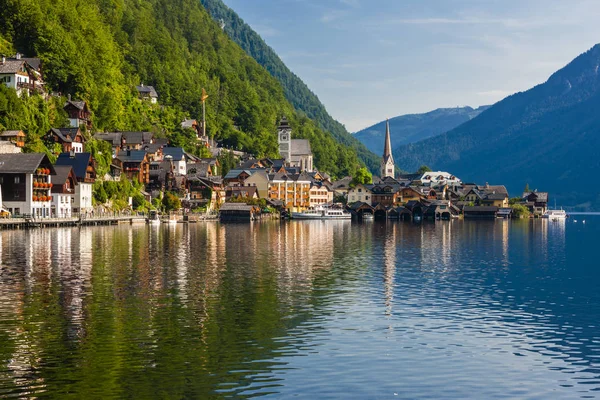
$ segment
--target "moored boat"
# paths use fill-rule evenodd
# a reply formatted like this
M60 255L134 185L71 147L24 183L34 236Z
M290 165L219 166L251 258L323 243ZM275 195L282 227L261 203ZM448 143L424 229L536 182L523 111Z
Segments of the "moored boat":
M336 219L351 219L351 214L343 209L323 207L318 207L313 209L309 209L302 212L291 212L291 219L317 219L321 220Z
M543 214L542 218L544 218L556 221L557 220L563 220L567 218L567 215L565 211L561 209L562 210L548 210Z

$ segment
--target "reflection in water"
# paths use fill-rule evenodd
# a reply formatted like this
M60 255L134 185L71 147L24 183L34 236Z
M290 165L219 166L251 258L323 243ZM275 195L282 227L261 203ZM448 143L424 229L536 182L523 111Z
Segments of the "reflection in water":
M289 396L297 394L320 397L435 397L569 397L589 395L600 387L600 331L596 323L600 315L595 248L600 218L585 225L545 221L447 221L434 224L373 223L359 224L343 221L274 222L224 225L215 223L169 226L129 226L0 232L0 396L144 397Z

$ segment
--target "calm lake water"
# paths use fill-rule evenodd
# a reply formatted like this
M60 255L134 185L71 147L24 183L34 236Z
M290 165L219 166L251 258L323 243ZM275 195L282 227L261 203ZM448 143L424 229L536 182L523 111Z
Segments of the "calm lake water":
M592 398L600 395L600 216L577 222L521 221L457 221L413 225L406 223L357 223L346 221L308 221L221 225L217 223L153 227L147 226L89 227L0 232L0 397L107 398L239 398L258 396L277 398L539 398Z

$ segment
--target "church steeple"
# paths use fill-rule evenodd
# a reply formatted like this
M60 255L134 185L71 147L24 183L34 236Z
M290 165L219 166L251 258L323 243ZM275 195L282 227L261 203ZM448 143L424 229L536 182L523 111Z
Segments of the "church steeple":
M386 121L386 130L385 139L384 150L381 163L380 174L382 178L389 176L393 178L394 176L394 171L395 167L393 158L392 153L390 133L389 124L389 118Z

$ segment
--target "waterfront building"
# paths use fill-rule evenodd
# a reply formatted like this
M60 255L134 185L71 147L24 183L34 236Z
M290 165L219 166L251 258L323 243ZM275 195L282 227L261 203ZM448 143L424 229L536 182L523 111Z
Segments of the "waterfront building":
M490 185L486 183L484 186L475 185L466 195L466 201L470 202L478 206L486 206L500 208L505 208L509 206L509 196L506 187L502 185Z
M331 204L333 201L333 191L331 186L329 183L320 181L313 180L313 181L310 187L309 196L309 207L315 207L321 205L327 204Z
M27 214L38 218L51 217L51 176L55 174L54 168L45 154L41 153L17 153L15 154L0 154L0 188L2 195L3 206L9 210L13 215Z
M384 149L380 167L380 175L382 179L386 177L390 177L394 178L395 172L395 166L392 151L390 134L389 123L389 118L386 122L386 129Z
M250 170L253 172L251 176L245 179L242 186L251 186L256 188L259 198L268 199L269 182L269 178L266 170Z
M311 177L305 172L298 174L289 174L281 172L269 175L269 181L268 200L278 200L282 201L284 207L292 211L300 211L310 207L310 189L312 182Z
M303 171L313 172L313 155L311 150L310 143L307 139L292 139L292 130L286 118L283 117L278 128L278 135L279 151L281 156L289 166L298 168Z
M529 210L532 214L541 216L547 211L548 201L548 192L539 192L536 190L531 192L523 192L522 197L522 202Z
M372 191L371 189L374 185L357 184L357 185L353 187L348 190L348 196L347 200L348 204L357 202L361 202L369 204L372 204Z
M52 195L51 206L51 215L60 218L70 218L72 215L72 201L74 197L77 183L77 178L71 165L56 165L54 166L56 174L52 178L52 183L53 185L51 191Z
M78 183L75 187L74 195L71 200L73 212L76 213L90 211L93 209L92 199L93 197L92 188L96 178L96 171L93 158L90 153L61 153L57 159L55 165L71 166L75 174Z

